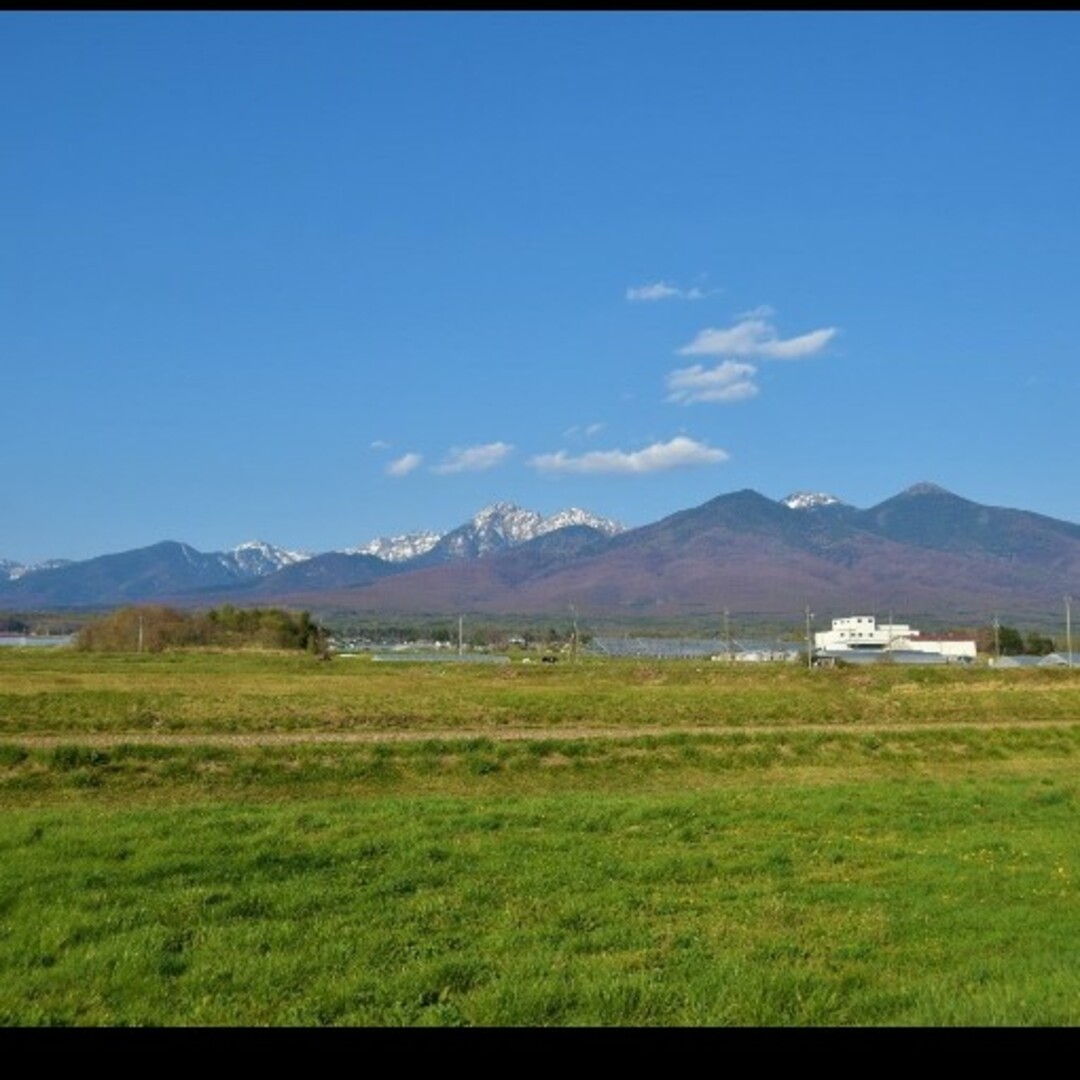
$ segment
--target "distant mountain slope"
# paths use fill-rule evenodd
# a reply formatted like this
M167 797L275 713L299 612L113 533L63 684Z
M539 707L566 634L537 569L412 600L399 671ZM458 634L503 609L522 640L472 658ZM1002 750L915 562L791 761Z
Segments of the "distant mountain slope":
M622 528L619 524L574 507L546 517L505 502L487 507L462 526L446 534L413 534L393 540L372 542L369 549L383 551L383 558L366 551L329 552L314 556L281 548L255 539L228 551L205 554L171 540L150 547L77 562L56 561L29 568L9 561L0 563L0 605L47 609L66 607L105 607L151 600L179 604L208 604L231 601L256 603L303 592L355 587L419 566L472 559L528 545L539 539L582 531L588 537L614 534ZM551 542L566 547L565 538Z
M251 596L272 596L299 590L340 588L366 584L400 572L395 565L372 555L329 552L281 569L262 578L251 590Z
M228 551L204 554L185 544L169 541L132 551L107 555L84 561L54 560L27 566L7 560L0 560L0 586L7 579L13 582L34 575L48 574L31 585L19 586L23 596L62 592L70 585L79 593L83 588L108 590L110 580L122 587L129 577L137 592L139 575L149 566L154 566L153 575L161 575L161 588L168 589L172 580L182 589L205 587L205 583L228 584L260 577L309 558L307 554L286 550L255 539ZM58 576L54 573L64 569L71 572ZM7 595L0 587L0 599Z
M794 508L750 490L729 493L651 524L607 537L592 537L558 559L527 547L478 559L412 570L321 599L354 610L412 612L564 613L571 607L597 615L711 615L727 608L754 613L798 613L808 606L842 612L907 611L988 622L995 612L1025 613L1058 609L1063 589L1080 590L1080 528L1020 512L1003 512L999 519L1016 544L1014 551L984 535L979 543L948 545L949 533L938 521L944 505L938 492L920 489L905 495L898 515L888 503L863 513L841 505ZM953 526L980 518L967 504ZM303 600L314 604L320 599L310 593Z
M983 506L928 484L918 484L868 510L859 510L832 497L801 493L778 502L749 489L724 494L650 524L628 530L578 511L547 519L509 504L494 504L414 558L392 562L370 554L334 552L309 557L277 555L278 570L257 559L264 572L173 542L29 574L0 584L0 608L101 607L160 599L179 604L262 603L391 614L480 612L535 615L575 610L596 615L712 616L726 608L749 613L798 613L809 607L841 613L905 612L989 622L993 615L1056 612L1065 593L1080 595L1080 526L1024 511Z
M31 608L88 607L138 602L186 591L235 584L239 578L214 555L203 554L188 545L173 541L164 541L154 545L122 553L106 555L52 569L38 571L0 585L0 603Z
M980 553L1017 562L1037 562L1047 567L1068 565L1072 557L1073 545L1080 541L1080 526L1025 511L985 506L953 494L933 484L922 483L913 486L870 509L856 512L851 519L858 527L899 542L933 550L948 551L969 555Z

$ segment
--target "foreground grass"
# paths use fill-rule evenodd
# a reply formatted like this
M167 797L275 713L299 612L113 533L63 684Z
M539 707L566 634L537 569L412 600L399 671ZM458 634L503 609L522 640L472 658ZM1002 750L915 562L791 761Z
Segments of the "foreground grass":
M9 1025L1073 1025L1080 1021L1080 907L1077 903L1077 792L1071 777L1049 771L1043 776L795 785L743 783L697 792L615 796L592 792L554 797L323 799L254 804L215 802L160 808L81 806L7 813L0 853L5 870L0 897L0 1022Z
M0 666L0 1026L583 1026L1073 1026L1080 1023L1080 684L1061 672L739 670L682 662L568 665L545 670L381 665L262 656L92 657L23 655Z

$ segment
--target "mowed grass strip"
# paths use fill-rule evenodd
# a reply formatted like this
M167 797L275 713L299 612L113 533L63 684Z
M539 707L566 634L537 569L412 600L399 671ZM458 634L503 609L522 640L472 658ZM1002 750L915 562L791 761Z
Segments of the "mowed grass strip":
M110 802L138 799L171 802L223 797L259 800L310 797L332 792L353 799L399 794L510 795L588 790L677 792L711 787L754 775L759 782L831 783L856 777L886 779L916 776L944 779L976 775L988 764L1008 768L1011 762L1057 764L1080 761L1080 724L1065 726L934 727L862 732L856 729L686 732L617 738L597 736L568 738L539 735L514 740L480 737L381 741L299 740L204 742L196 738L167 742L24 742L0 740L0 808L85 799Z

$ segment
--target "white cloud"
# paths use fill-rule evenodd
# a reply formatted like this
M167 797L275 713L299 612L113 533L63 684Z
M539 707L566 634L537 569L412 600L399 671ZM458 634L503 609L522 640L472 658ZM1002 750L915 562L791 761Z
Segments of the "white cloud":
M672 298L695 300L701 299L710 294L697 286L685 289L660 281L648 285L627 288L626 299L631 302L656 301ZM720 290L710 290L710 292L717 292Z
M405 454L388 465L386 469L386 474L397 477L404 476L416 469L422 461L422 455L414 452L410 452Z
M482 471L500 464L510 453L513 449L512 445L501 442L495 442L468 448L453 448L442 463L432 469L434 473L449 474L470 471Z
M730 457L726 451L712 448L684 436L678 436L665 443L656 443L641 450L630 452L618 450L589 452L577 457L571 457L564 451L534 456L529 462L530 466L542 472L589 474L613 474L636 475L652 473L683 467L723 463Z
M380 439L377 439L371 442L370 447L373 450L380 451L389 448L390 444L384 440Z
M786 340L779 338L773 325L759 314L769 309L760 309L728 329L708 329L701 331L691 343L677 351L681 355L705 355L731 357L751 357L767 359L796 359L815 354L827 346L837 332L836 328L823 328Z
M680 290L663 282L657 282L649 285L627 288L626 299L631 302L640 301L656 301L680 295Z
M757 369L751 364L728 360L711 369L696 365L674 371L667 378L668 393L667 401L684 404L700 402L735 402L756 396L759 391L753 380Z
M775 316L776 312L774 308L767 304L763 304L744 312L736 315L736 320L740 322L751 319L769 319Z

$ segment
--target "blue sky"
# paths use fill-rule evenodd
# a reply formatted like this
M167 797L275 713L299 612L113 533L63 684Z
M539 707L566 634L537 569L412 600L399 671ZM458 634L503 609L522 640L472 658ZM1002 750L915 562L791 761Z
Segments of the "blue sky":
M254 538L313 552L353 547L377 536L455 527L495 500L546 513L577 505L634 527L747 486L775 499L810 488L867 508L922 480L975 500L1080 522L1080 490L1072 479L1080 370L1075 354L1080 238L1080 12L783 12L190 12L0 12L0 398L5 450L0 485L0 558L86 558L175 538L211 552Z

